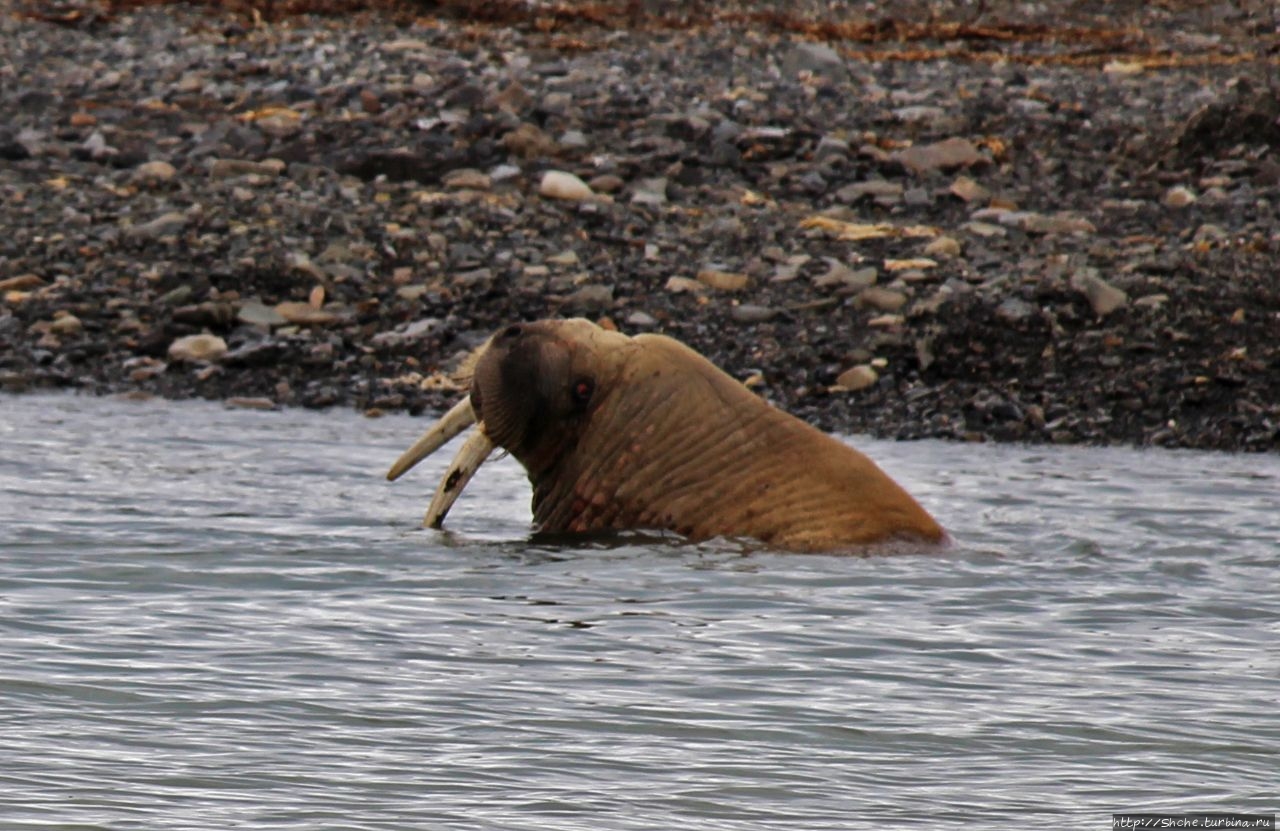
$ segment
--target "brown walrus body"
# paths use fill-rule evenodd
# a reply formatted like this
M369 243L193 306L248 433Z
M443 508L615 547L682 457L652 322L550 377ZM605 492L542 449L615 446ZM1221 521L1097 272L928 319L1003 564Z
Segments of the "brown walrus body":
M558 320L512 325L497 334L481 349L473 368L470 407L488 441L509 451L526 469L533 487L534 520L543 532L594 532L629 529L668 529L696 540L725 535L752 537L777 547L805 551L830 550L904 538L936 543L945 537L942 528L913 498L863 454L765 402L690 348L660 334L628 337L583 320Z

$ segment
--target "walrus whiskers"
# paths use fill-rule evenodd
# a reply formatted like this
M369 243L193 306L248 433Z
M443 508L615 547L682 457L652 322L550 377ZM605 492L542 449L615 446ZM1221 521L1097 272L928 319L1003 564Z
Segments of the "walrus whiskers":
M409 448L398 458L387 473L387 479L392 482L477 421L469 395L458 402L434 424Z

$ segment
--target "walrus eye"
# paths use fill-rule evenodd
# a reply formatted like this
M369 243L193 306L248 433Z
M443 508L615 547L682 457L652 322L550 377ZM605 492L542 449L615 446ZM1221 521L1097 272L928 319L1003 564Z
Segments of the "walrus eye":
M589 402L594 392L594 381L588 378L582 378L574 382L571 389L572 400L577 407L585 407Z

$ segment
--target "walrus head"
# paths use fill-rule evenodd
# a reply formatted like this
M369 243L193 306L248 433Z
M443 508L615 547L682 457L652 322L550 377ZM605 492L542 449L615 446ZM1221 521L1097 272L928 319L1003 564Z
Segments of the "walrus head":
M470 396L471 406L490 439L518 459L535 480L558 463L564 461L584 433L593 413L611 396L636 345L629 337L601 328L585 320L565 320L511 325L492 337L474 364Z
M387 475L393 480L473 423L478 424L451 464L427 512L425 523L438 528L455 499L495 446L504 448L524 466L532 483L534 520L541 531L555 533L642 529L669 530L696 539L723 536L749 536L778 547L797 550L829 550L880 542L901 536L935 543L945 536L939 525L900 487L863 454L766 403L693 350L660 334L629 337L577 318L516 324L501 330L478 350L471 366L470 393L405 452Z

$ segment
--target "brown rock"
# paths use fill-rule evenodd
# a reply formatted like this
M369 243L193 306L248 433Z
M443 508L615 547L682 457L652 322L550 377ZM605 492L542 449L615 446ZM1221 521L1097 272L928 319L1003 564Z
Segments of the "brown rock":
M698 272L696 276L697 281L713 289L720 291L736 292L746 288L750 285L750 278L744 274L713 269L705 269Z
M251 120L260 130L276 138L288 138L298 133L302 127L302 114L297 111L283 107L272 107L255 114Z
M264 397L233 397L226 399L225 404L228 408L239 409L247 409L272 410L276 409L276 404L272 399Z
M859 364L843 372L836 378L836 384L830 389L841 391L859 391L875 385L879 379L878 374L874 368L868 364Z
M908 297L903 293L882 287L872 286L859 293L855 301L856 305L860 308L867 308L885 312L896 312L906 304Z
M962 252L962 246L958 240L950 236L940 236L926 245L922 252L926 257L944 259L949 259L959 256Z
M518 112L526 107L530 106L533 101L533 97L519 81L514 80L492 98L492 103L496 104L499 108L511 112Z
M29 273L16 276L8 279L0 280L0 292L17 291L24 291L36 288L45 285L45 281L37 275Z
M177 172L175 167L168 162L161 160L156 160L141 164L134 170L132 178L137 182L146 183L161 183L173 179Z
M559 150L559 145L550 137L535 125L528 123L523 123L518 127L504 135L501 142L506 150L525 159L531 159L556 155Z
M1035 234L1092 234L1096 232L1096 228L1089 220L1066 213L1060 213L1053 215L1046 215L1032 212L1008 214L1012 223L1028 233Z
M1128 296L1126 292L1113 286L1094 274L1092 269L1083 269L1073 274L1070 285L1086 297L1097 315L1103 317L1124 306L1128 303Z
M220 337L209 334L198 334L180 338L171 343L168 349L168 355L173 360L193 362L213 362L222 358L228 350L226 342Z
M981 202L990 199L990 192L970 177L961 175L957 177L953 182L949 190L950 193L966 202Z
M451 171L442 178L443 186L454 189L489 190L492 183L490 177L482 172L471 168L461 168Z
M707 286L699 281L683 277L674 276L669 278L664 288L669 292L675 294L685 293L696 294L705 294L707 290Z
M68 313L57 317L49 324L48 331L54 334L63 336L76 334L83 330L83 325L80 319L74 315Z
M614 174L600 174L588 180L588 186L594 191L600 193L615 193L620 190L625 186L625 181L620 177Z
M230 178L251 175L270 177L278 176L286 167L285 163L278 159L270 158L260 161L241 159L214 159L209 164L209 176L215 179Z
M986 160L973 143L960 137L953 137L937 142L924 145L916 145L894 153L893 157L914 173L923 174L938 170L944 171L969 167Z
M275 305L275 311L289 323L297 325L314 325L323 326L335 324L342 319L340 315L328 309L318 309L305 302L286 301Z

